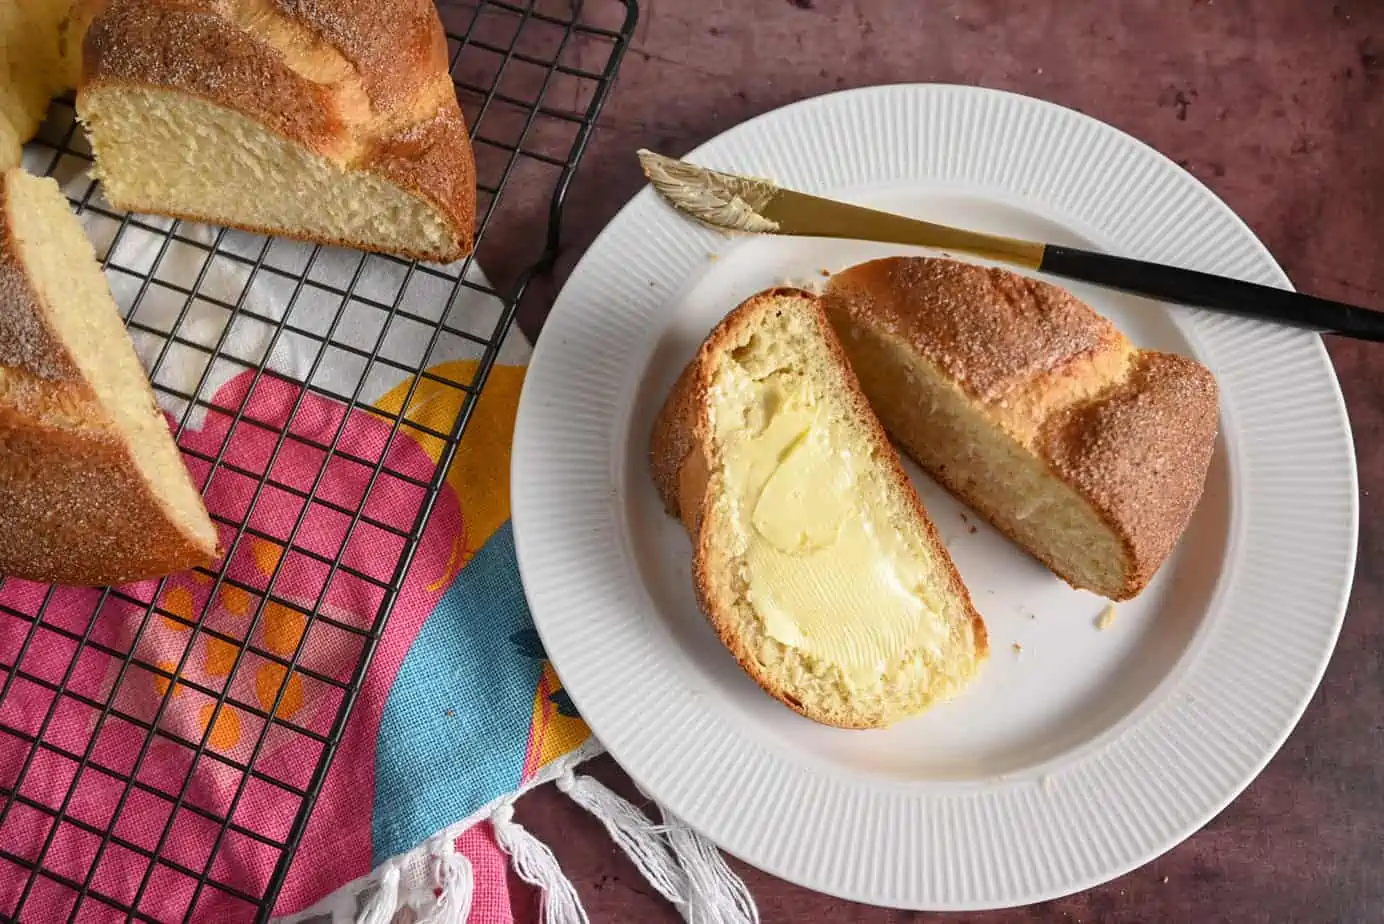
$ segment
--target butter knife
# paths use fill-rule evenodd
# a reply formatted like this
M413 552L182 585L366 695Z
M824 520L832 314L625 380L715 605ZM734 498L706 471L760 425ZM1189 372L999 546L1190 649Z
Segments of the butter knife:
M1384 312L1218 275L1104 253L965 230L781 188L770 180L724 173L641 149L638 154L643 172L662 199L685 215L723 231L848 239L924 247L958 252L1164 301L1291 325L1368 341L1384 341Z

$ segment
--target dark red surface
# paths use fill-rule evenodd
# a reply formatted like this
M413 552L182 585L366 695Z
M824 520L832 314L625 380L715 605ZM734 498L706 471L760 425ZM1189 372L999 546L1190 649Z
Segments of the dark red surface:
M1266 243L1300 289L1384 310L1384 3L1377 0L1144 0L1101 3L1069 0L764 0L644 0L638 36L569 199L564 253L554 279L543 281L522 322L533 333L560 283L597 232L642 184L632 153L640 145L677 155L749 117L802 98L845 87L916 81L967 83L1012 90L1071 106L1126 130L1184 165L1228 202ZM1384 347L1337 341L1329 343L1354 426L1362 492L1359 564L1346 626L1319 692L1284 747L1247 791L1202 831L1152 864L1091 892L1025 909L969 915L918 915L853 905L796 888L739 864L767 922L1031 921L1194 922L1378 921L1384 918L1384 566L1380 525L1384 501L1384 371L1371 373L1367 362L1384 363ZM554 847L594 921L678 921L613 845L597 822L550 786L522 799L518 818ZM588 769L617 788L628 786L619 770L606 758ZM489 266L498 277L512 271L501 252ZM531 228L540 228L544 203L534 195Z

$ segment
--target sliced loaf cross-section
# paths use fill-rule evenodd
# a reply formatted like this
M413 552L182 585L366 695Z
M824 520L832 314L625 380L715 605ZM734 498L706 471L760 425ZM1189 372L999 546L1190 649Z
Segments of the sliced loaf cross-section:
M456 261L472 249L476 194L472 148L450 75L445 35L432 0L319 0L313 3L266 0L105 0L86 32L76 109L86 125L105 197L117 207L438 262Z

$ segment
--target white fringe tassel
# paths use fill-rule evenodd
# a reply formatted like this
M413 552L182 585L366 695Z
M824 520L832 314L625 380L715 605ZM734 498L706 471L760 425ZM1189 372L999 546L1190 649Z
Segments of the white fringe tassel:
M357 920L359 924L390 924L398 909L400 872L397 866L391 864L381 877L376 891Z
M650 884L670 903L681 907L686 902L685 887L686 877L663 836L663 830L635 806L592 777L575 775L567 768L556 780L557 787L602 823L611 837L624 851Z
M501 804L490 817L497 843L503 851L510 856L516 873L526 882L538 888L542 894L542 924L589 924L589 920L573 886L563 873L553 852L521 825L514 821L512 804Z
M717 847L660 805L666 828L666 836L687 878L689 900L683 917L692 924L760 924L757 907L742 879L731 870Z
M416 920L415 924L465 924L470 914L474 893L474 871L468 858L455 849L454 845L448 842L436 859L435 875L440 893L431 911Z
M595 817L653 887L675 907L687 924L760 924L759 913L745 883L730 868L718 848L660 805L662 824L653 820L641 809L590 776L574 774L568 766L555 777L558 788ZM591 924L572 882L565 875L552 851L515 820L512 801L506 799L491 812L490 819L497 844L509 856L517 876L542 892L541 924ZM429 849L433 864L430 875L423 866L410 873L410 908L420 913L414 924L465 924L473 907L475 886L474 871L468 858L455 849L453 835ZM377 890L358 917L357 924L390 924L401 906L401 875L399 867L391 863L380 876Z
M634 805L591 777L574 775L569 769L556 779L559 788L604 824L611 836L651 884L676 907L683 918L691 924L759 924L758 911L743 881L731 870L717 848L670 813L663 811L664 825L656 824Z

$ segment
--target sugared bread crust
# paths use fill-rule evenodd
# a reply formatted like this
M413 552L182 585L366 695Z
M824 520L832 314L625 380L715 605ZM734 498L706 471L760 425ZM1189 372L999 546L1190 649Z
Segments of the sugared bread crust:
M105 0L86 32L77 108L91 138L97 176L115 206L441 262L457 260L472 249L476 189L472 148L450 75L446 38L431 0Z
M1214 378L1202 364L1174 354L1137 349L1107 320L1060 287L1009 271L945 259L888 257L849 268L831 278L822 301L870 400L891 436L932 476L1067 581L1116 601L1134 597L1145 587L1182 535L1202 494L1217 434L1218 392Z
M0 576L79 585L116 584L214 563L217 556L217 533L189 476L124 329L91 246L54 180L34 178L17 168L6 172L0 182Z

